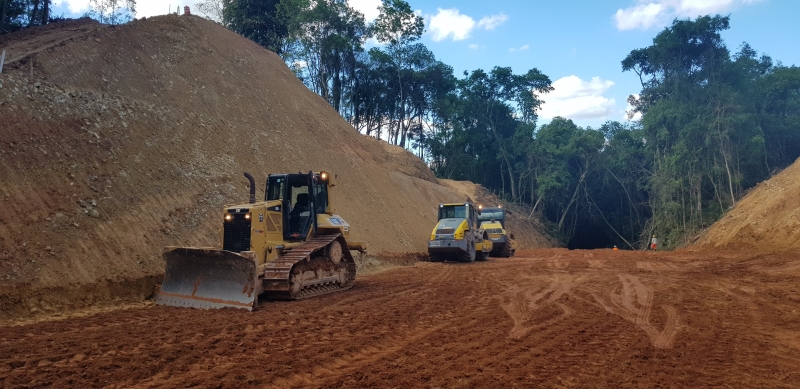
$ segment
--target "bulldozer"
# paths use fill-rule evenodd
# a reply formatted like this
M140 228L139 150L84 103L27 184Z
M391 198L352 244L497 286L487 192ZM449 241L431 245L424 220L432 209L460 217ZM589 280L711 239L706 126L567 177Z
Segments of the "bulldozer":
M166 247L163 256L166 264L164 279L156 299L157 304L173 306L203 308L240 308L252 311L258 303L259 296L279 300L295 300L348 289L354 285L357 269L351 251L366 252L365 243L350 240L350 225L335 212L332 193L337 175L325 171L294 174L270 174L267 179L264 201L256 201L255 179L248 172L244 173L250 184L249 201L224 206L221 217L221 247Z
M515 255L516 245L514 234L508 232L505 228L506 214L511 212L506 210L501 206L496 207L484 207L478 217L480 225L487 233L489 238L493 242L493 247L489 255L493 257L511 257Z
M470 202L465 203L439 204L438 221L431 234L428 243L429 258L431 262L441 262L447 260L465 262L484 261L488 259L489 253L492 249L492 241L488 238L488 234L480 227L478 217L482 208Z

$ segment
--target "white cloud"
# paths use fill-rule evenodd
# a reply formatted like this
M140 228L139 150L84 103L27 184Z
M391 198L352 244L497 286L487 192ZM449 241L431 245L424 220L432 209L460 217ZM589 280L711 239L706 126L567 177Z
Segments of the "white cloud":
M508 50L511 52L520 51L524 51L529 50L529 44L526 44L518 48L515 48L513 47Z
M594 77L589 81L585 81L574 75L557 79L552 85L554 89L551 93L538 96L545 102L542 106L539 116L545 119L551 119L557 116L573 119L597 119L606 118L615 113L615 99L601 96L616 83L612 81Z
M645 30L656 24L661 24L661 19L660 17L664 7L660 4L647 4L625 9L626 10L619 9L614 16L618 30L622 30L641 29Z
M489 31L494 30L498 25L502 24L508 20L508 16L502 13L498 14L487 17L483 17L478 23L478 28L483 28Z
M508 17L502 13L482 18L478 23L469 15L461 14L457 8L445 9L438 8L437 15L427 15L425 19L429 20L428 31L431 35L431 39L436 42L444 40L449 37L454 41L464 40L470 37L471 32L477 28L489 31L494 29L501 24L508 20Z
M355 9L364 14L366 20L371 21L375 19L379 16L379 11L378 9L382 4L381 0L348 0L349 6Z
M637 0L638 4L624 9L618 9L613 17L618 30L647 29L666 25L675 18L694 18L701 15L725 13L743 6L758 3L765 0Z
M437 41L441 41L452 35L453 41L463 40L469 37L470 32L475 26L475 21L469 16L460 14L459 10L455 9L444 9L439 8L437 14L430 18L429 30L432 35L432 40Z
M63 6L68 9L72 13L77 14L81 14L85 13L88 9L88 0L56 0L51 3L53 7Z
M477 44L471 44L467 47L472 50L476 50L480 48L481 47Z

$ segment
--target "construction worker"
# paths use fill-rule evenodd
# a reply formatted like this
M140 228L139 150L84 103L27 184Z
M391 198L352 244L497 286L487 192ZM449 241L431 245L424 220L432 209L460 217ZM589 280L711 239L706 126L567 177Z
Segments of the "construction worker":
M614 251L618 251L618 247L615 245L614 245L612 250Z
M650 246L650 249L655 251L657 249L657 245L658 241L657 240L656 235L652 235Z

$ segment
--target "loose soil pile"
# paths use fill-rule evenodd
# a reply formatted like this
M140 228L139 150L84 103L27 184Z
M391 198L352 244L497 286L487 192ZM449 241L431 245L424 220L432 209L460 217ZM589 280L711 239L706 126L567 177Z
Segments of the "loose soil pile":
M711 227L698 241L694 246L702 248L722 248L746 250L752 252L766 252L797 251L800 247L800 159L770 179L761 183L750 191L729 213Z
M435 222L438 202L464 201L465 195L439 184L428 168L410 153L357 133L321 98L307 89L275 54L215 24L200 18L170 15L131 22L122 26L103 26L87 19L60 23L0 36L0 48L6 49L8 60L0 77L0 178L0 318L93 305L105 299L140 300L149 296L163 271L162 248L169 245L209 246L217 244L222 205L247 199L248 187L242 171L250 172L258 179L257 196L261 197L268 173L327 170L339 174L333 195L336 209L351 225L356 239L366 241L371 252L425 252L426 239ZM52 291L63 290L62 297L54 298ZM100 285L94 293L86 284Z
M649 252L551 249L519 252L517 257L465 264L423 262L361 277L349 291L293 302L261 302L255 312L228 309L208 311L160 306L142 306L70 319L2 328L0 335L0 387L43 387L170 388L200 387L329 388L456 388L692 388L723 387L750 388L797 388L800 383L800 297L796 280L800 275L800 260L794 255L751 255L740 252Z

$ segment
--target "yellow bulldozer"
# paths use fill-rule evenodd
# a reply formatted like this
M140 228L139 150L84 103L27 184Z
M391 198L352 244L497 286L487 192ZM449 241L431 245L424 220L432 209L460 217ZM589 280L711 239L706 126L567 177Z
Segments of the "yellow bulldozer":
M348 289L355 283L356 266L350 250L363 252L367 249L363 243L350 240L350 225L340 216L335 214L332 196L336 175L326 172L313 172L294 174L272 174L268 176L264 201L256 201L255 180L251 174L243 173L250 183L249 202L225 205L221 217L221 247L205 248L183 247L167 247L163 254L166 264L164 279L156 300L157 304L202 308L216 308L231 307L253 310L261 294L268 299L295 300Z

